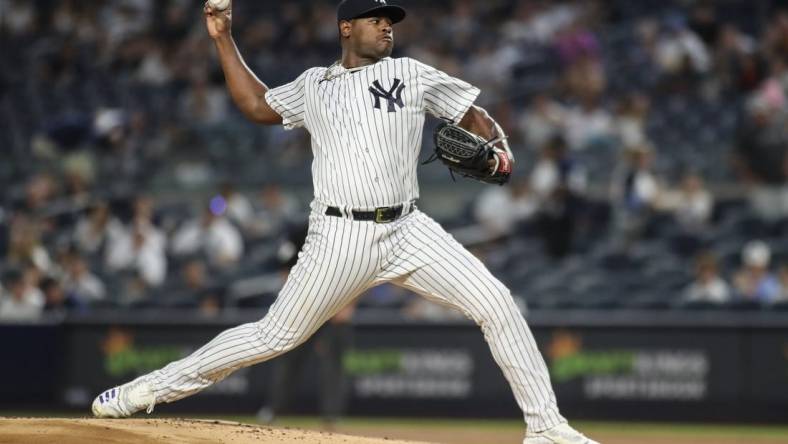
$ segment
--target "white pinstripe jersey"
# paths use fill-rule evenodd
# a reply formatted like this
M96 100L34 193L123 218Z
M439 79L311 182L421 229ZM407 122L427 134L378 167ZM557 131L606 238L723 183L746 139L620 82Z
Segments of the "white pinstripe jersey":
M423 132L425 113L457 123L479 95L480 89L411 58L385 58L374 64L350 70L340 66L310 68L291 83L269 90L265 100L281 116L286 129L305 128L311 134L314 159L312 169L315 198L325 204L344 208L365 209L401 204L418 198L417 167Z

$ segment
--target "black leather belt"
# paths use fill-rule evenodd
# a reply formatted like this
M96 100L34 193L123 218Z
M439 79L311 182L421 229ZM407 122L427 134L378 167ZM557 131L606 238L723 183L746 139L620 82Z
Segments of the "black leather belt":
M394 222L405 214L409 214L413 210L414 204L411 203L406 205L401 205L390 207L382 207L372 211L365 211L351 210L353 220L360 221L372 221L379 224L384 224ZM328 216L340 217L344 217L342 211L336 207L327 207L325 214ZM407 212L403 211L407 208Z

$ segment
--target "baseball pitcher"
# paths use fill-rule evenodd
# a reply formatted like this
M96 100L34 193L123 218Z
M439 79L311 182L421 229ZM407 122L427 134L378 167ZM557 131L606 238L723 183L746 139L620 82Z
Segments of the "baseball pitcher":
M124 417L198 393L239 369L280 356L303 343L325 322L365 291L386 281L402 286L438 303L456 307L480 326L493 355L509 383L528 426L523 444L596 444L570 427L559 412L546 367L528 327L508 289L444 229L415 206L419 195L417 169L426 112L445 121L435 134L436 156L456 173L494 184L506 183L514 162L501 127L482 109L473 105L480 91L472 85L410 58L390 58L394 44L393 26L405 18L406 10L383 0L343 0L336 9L342 52L341 59L331 66L310 68L289 84L270 89L249 70L231 37L231 6L221 11L206 3L204 11L209 34L214 40L232 99L249 120L263 125L284 125L285 129L305 128L310 134L314 159L312 167L314 191L307 240L288 279L268 313L262 320L227 330L188 357L99 395L91 406L95 417Z

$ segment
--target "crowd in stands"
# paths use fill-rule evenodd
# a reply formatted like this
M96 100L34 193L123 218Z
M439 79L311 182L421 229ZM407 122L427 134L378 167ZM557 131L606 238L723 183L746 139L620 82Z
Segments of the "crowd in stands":
M409 19L396 27L397 56L410 56L470 81L484 90L479 100L508 129L518 162L515 183L501 189L458 183L472 197L449 224L489 263L490 268L530 305L595 307L729 304L742 301L775 306L788 299L788 6L778 0L757 2L590 0L409 1ZM228 307L263 306L271 302L282 282L279 271L296 255L292 232L302 232L308 210L310 149L307 133L251 126L231 105L201 15L201 2L194 0L0 0L0 118L4 123L0 138L0 274L0 319L35 319L45 312L86 312L100 308L178 307L213 315ZM334 6L331 1L238 2L233 32L248 63L270 86L285 83L310 66L331 64L338 56ZM434 318L454 316L415 302L395 288L385 287L369 294L368 305L401 308L408 316ZM424 188L448 175L426 174Z

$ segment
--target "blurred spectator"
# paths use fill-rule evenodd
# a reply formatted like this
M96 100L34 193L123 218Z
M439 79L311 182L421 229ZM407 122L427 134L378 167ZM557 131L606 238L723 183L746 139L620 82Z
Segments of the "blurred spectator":
M696 258L695 269L695 279L684 292L684 299L689 302L707 302L719 304L728 302L731 298L731 294L730 287L720 275L718 267L717 260L713 254L707 252L701 254Z
M25 199L23 203L23 210L27 213L36 216L43 213L56 197L56 183L55 179L51 174L45 173L39 173L30 178L25 188Z
M784 7L776 11L776 12L768 26L764 38L764 47L769 54L783 60L788 60L788 10Z
M170 66L170 62L166 60L165 55L166 48L160 47L157 45L151 45L151 47L147 50L141 63L135 75L139 81L145 84L162 87L172 80L174 75ZM169 6L168 11L173 10L172 6Z
M91 188L95 178L94 161L92 157L83 152L71 155L63 159L62 165L65 184L65 197L70 205L74 208L81 208L88 205L92 197L92 190Z
M227 219L224 215L226 208L223 202L221 207L208 206L204 208L201 216L185 223L174 235L172 241L172 249L173 253L180 256L200 253L205 255L210 265L220 268L225 268L233 266L241 259L243 252L243 240L239 231Z
M757 301L763 303L773 303L780 297L781 291L780 284L776 276L769 271L771 256L771 251L768 245L761 241L752 241L745 246L742 253L742 258L743 266L735 275L734 282L738 295L744 299Z
M582 107L576 108L575 116L584 114L595 119L591 127L599 131L608 129L601 125L608 122L603 118L609 117L606 111L600 108L601 100L607 88L608 83L606 70L601 61L593 57L586 56L579 59L567 67L562 80L565 91L569 97L580 101ZM570 130L574 122L568 122L567 126Z
M671 212L678 229L674 240L678 255L693 255L702 244L705 236L709 233L712 213L714 205L714 199L710 191L706 189L703 179L697 173L689 173L684 176L678 189L665 191L659 198L659 210Z
M568 149L566 141L563 137L554 135L542 147L540 157L531 173L530 183L531 189L543 205L553 197L561 188L565 188L578 195L584 194L587 184L586 174L580 163L574 160Z
M220 123L227 117L229 109L229 103L226 90L223 84L217 84L210 81L203 72L196 72L192 77L191 84L181 99L180 105L183 115L188 117L190 124L197 126L204 125L215 125Z
M7 258L7 263L14 266L21 267L25 267L31 265L44 272L49 272L53 271L53 264L48 252L42 243L40 229L40 223L36 220L24 214L18 213L12 217L9 233L9 244Z
M766 65L762 58L756 53L757 43L753 38L743 33L733 24L722 25L716 52L716 59L717 73L727 91L752 91L761 81L765 74Z
M245 231L250 230L254 223L254 209L249 199L240 192L230 183L226 183L221 186L220 195L224 200L227 207L226 211L227 217L239 227Z
M778 276L780 284L781 289L781 293L780 300L783 301L788 301L788 262L783 262L779 269Z
M103 251L110 239L115 238L121 235L124 229L120 221L111 214L109 205L105 202L99 202L89 210L88 214L79 219L76 225L73 238L77 248L83 253L90 255L95 255L99 254Z
M258 200L255 204L255 214L254 223L252 230L254 234L265 237L270 236L274 236L281 232L287 224L298 218L300 211L300 207L298 201L292 196L284 192L278 184L267 185L260 191Z
M504 26L505 34L510 38L535 43L546 44L553 40L558 32L576 22L582 12L579 3L564 2L559 3L519 1L517 5L517 9L512 20Z
M553 136L563 130L563 126L565 115L565 111L562 105L545 94L539 94L532 100L531 104L526 113L524 113L519 125L527 147L537 150L544 146Z
M646 128L646 123L650 107L650 100L644 94L629 94L621 100L618 105L614 125L620 144L625 147L637 146L647 143Z
M748 103L748 115L740 128L737 142L736 163L740 178L752 187L751 199L754 210L765 220L774 221L788 216L788 113L782 112L769 104L766 98L756 95Z
M37 9L33 3L25 0L2 0L0 3L0 10L2 13L0 16L0 25L13 35L20 36L30 35L36 29L37 15Z
M116 236L110 237L104 261L109 271L122 271L131 272L137 276L145 285L155 287L161 285L166 277L167 263L165 254L166 238L153 224L152 220L153 202L149 197L137 197L134 202L134 213L132 223Z
M44 296L45 303L43 310L48 313L63 313L69 309L69 302L62 285L57 279L47 277L41 281L40 288Z
M718 20L716 8L713 1L703 0L697 3L692 10L690 19L688 24L690 29L700 38L707 47L715 46L719 38L721 25Z
M585 172L581 165L571 157L564 139L559 136L554 136L544 147L540 158L533 170L531 177L531 187L538 201L539 208L537 217L540 232L544 240L547 253L554 258L562 258L571 252L576 223L582 204L582 199L586 189L586 177Z
M511 45L503 45L499 42L493 41L484 41L479 45L474 58L465 66L466 80L483 90L490 97L499 100L505 100L508 93L504 87L510 83L513 66L517 64L520 58L520 51ZM495 66L496 70L490 70L490 66Z
M691 173L684 176L678 190L665 192L660 199L660 206L664 209L671 211L676 221L684 234L699 235L703 234L708 228L714 204L713 196L705 186L703 179L697 173Z
M711 67L711 59L708 49L704 43L693 30L688 27L685 18L678 14L671 14L665 21L663 30L657 44L655 57L658 65L664 73L670 76L688 76L707 73Z
M474 207L474 213L476 221L481 224L487 234L492 238L506 237L516 233L518 225L529 220L536 214L538 207L538 202L531 192L528 182L523 180L519 180L506 187L488 187L476 200Z
M580 105L571 107L566 113L565 128L565 136L569 147L573 150L583 150L597 143L609 142L613 138L614 134L613 119L610 113L602 106L598 97L587 95L581 99Z
M86 305L104 300L106 297L106 291L104 283L95 275L91 272L84 258L77 251L73 251L66 254L64 258L64 263L65 277L63 281L63 286L69 297L79 304Z
M113 186L124 186L128 187L138 182L143 170L140 148L132 137L131 115L126 111L122 109L107 108L98 110L95 114L94 121L94 131L97 137L98 147L98 171L104 175L103 180Z
M223 305L224 289L212 282L205 263L200 259L195 258L187 261L180 270L180 275L179 290L173 295L168 295L168 297L174 299L178 303L190 305L190 301L196 303L198 309L201 315L208 317L215 317L221 312Z
M598 59L600 55L600 45L596 37L593 32L586 28L580 19L576 19L568 26L560 30L555 40L556 49L560 57L564 64L570 66L588 59Z
M43 295L36 285L34 274L34 270L29 268L23 272L18 270L11 270L6 272L3 277L4 285L6 290L0 297L0 321L26 321L38 319L40 317L45 304L45 300Z
M654 155L653 149L650 145L644 144L630 148L625 152L624 164L614 174L611 183L611 198L614 214L614 234L621 247L627 249L632 243L643 235L652 217L660 195L660 186L656 176L652 170Z

